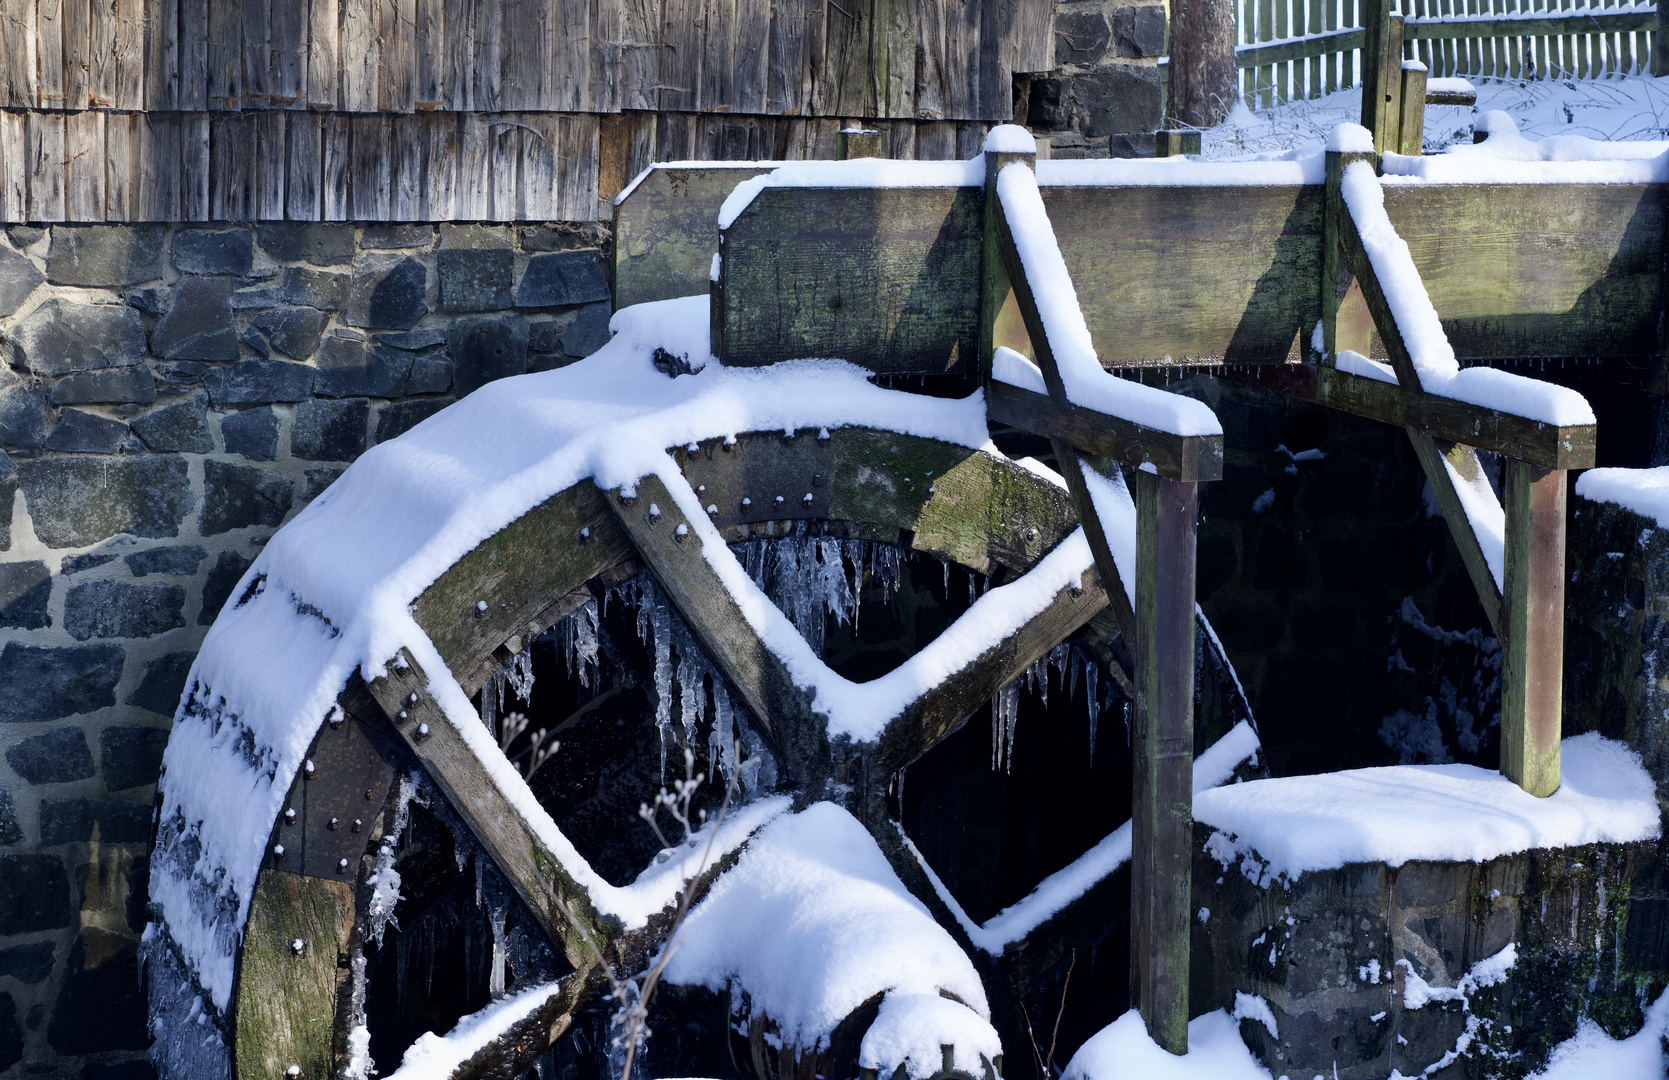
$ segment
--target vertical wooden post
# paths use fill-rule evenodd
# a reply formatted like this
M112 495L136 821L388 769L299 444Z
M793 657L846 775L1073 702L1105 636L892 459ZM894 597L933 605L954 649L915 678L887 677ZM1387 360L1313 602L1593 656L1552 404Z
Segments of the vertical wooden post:
M1409 156L1419 156L1423 151L1423 131L1426 89L1428 73L1424 64L1416 60L1403 62L1401 73L1401 111L1399 123L1399 137L1395 152Z
M1514 459L1505 459L1504 485L1505 537L1502 615L1503 685L1501 715L1501 772L1532 795L1551 796L1559 787L1564 609L1566 503L1566 471L1545 469Z
M1195 574L1196 483L1171 480L1139 469L1136 473L1137 573L1135 616L1138 627L1132 823L1132 969L1134 997L1153 1040L1173 1054L1187 1053L1190 955Z
M849 160L861 158L876 158L883 157L880 131L872 129L846 128L836 132L836 160Z
M1156 133L1156 157L1168 157L1201 153L1201 135L1200 131L1180 130L1161 130Z
M989 380L992 354L997 346L1006 346L1026 355L1032 355L1029 336L1006 269L998 238L998 216L1001 212L996 193L996 180L1001 169L1008 164L1020 162L1035 170L1036 153L985 152L984 223L980 307L980 346L979 365L983 381Z
M1402 17L1388 14L1389 0L1362 0L1364 39L1362 49L1362 125L1373 134L1375 151L1379 153L1396 148L1400 113L1402 35L1403 25Z
M1340 215L1346 212L1342 201L1341 186L1344 167L1356 161L1373 161L1373 154L1329 152L1325 156L1324 259L1322 295L1323 366L1330 367L1340 351L1348 350L1369 356L1373 322L1358 283L1348 267L1340 241Z

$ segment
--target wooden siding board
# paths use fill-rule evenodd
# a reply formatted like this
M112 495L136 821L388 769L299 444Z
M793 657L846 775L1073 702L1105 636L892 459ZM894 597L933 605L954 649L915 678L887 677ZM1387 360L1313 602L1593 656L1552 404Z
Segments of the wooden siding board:
M378 12L381 0L343 0L341 39L341 62L342 66L341 107L346 111L354 113L372 113L378 110L378 87L380 56Z
M596 116L578 115L561 118L559 153L556 161L558 182L556 204L553 209L553 217L560 220L594 221L599 219L598 177L600 122Z
M0 64L5 65L0 74L0 105L12 109L27 109L37 105L37 32L35 0L0 0Z
M183 111L203 111L209 108L208 94L209 34L209 0L180 0L178 26L179 86L176 106Z
M105 147L104 142L105 112L101 110L87 110L65 116L65 174L64 181L65 201L64 216L67 221L102 221L105 215Z
M275 106L272 97L272 34L270 26L273 0L242 0L242 107L248 109L267 109ZM276 7L294 8L294 0L276 0Z
M296 110L305 108L307 103L307 72L310 48L308 30L309 6L302 0L275 0L270 9L269 28L270 75L268 90L270 107Z
M519 172L517 219L535 221L556 220L557 188L562 123L567 118L545 113L527 113L518 118L522 125Z
M267 110L256 114L251 119L255 132L254 187L254 219L259 220L281 220L285 218L287 169L286 164L287 136L286 112L282 110Z
M26 117L27 163L27 217L29 221L46 222L64 221L65 212L65 114L57 112L31 112Z
M379 46L379 104L382 111L389 113L410 113L416 109L418 68L417 35L417 0L379 0L380 37Z
M918 52L914 89L915 103L914 115L919 118L933 120L943 119L946 115L947 39L946 29L948 0L919 0L914 6L913 30Z
M390 164L390 202L389 221L419 221L424 219L423 134L421 116L414 113L390 118L389 144Z
M117 36L119 15L115 0L92 0L89 6L89 107L108 109L115 107L118 90L118 67Z
M62 15L64 82L62 107L68 110L84 110L90 106L92 63L92 14L90 0L60 0Z
M490 218L497 221L514 221L517 217L519 163L523 130L518 118L511 116L499 116L488 121L487 142L491 193L489 211Z
M208 15L206 47L207 94L208 108L212 110L237 110L242 108L243 0L208 0Z
M104 220L125 222L133 219L135 187L135 162L133 146L133 133L139 117L129 113L110 113L105 117L104 187L105 199Z
M472 111L475 107L475 21L473 7L476 0L446 0L444 11L444 36L446 44L444 94L445 108L458 111Z
M306 75L306 100L312 109L326 109L334 107L338 103L340 91L339 14L339 0L310 0L308 12L308 57Z
M474 108L482 112L493 113L502 110L503 44L503 20L504 10L502 0L475 0L473 12L474 60L472 75L475 81Z
M456 113L431 113L423 117L423 129L426 160L424 198L424 216L426 220L437 221L454 220L458 215L459 120Z
M696 108L706 112L736 111L736 68L734 58L737 42L737 0L702 0L702 35L700 39L701 59L697 85Z
M385 221L389 219L391 204L389 156L388 118L381 115L362 115L351 118L351 166L349 219L360 221Z
M36 108L61 109L66 107L66 83L64 38L65 30L64 0L38 0L36 20Z
M180 113L139 113L135 118L135 199L133 220L144 222L178 221L181 217L182 158Z
M491 220L491 174L488 148L489 136L486 119L477 113L464 113L459 115L459 124L456 219L471 221Z
M256 135L252 115L215 115L211 121L209 218L218 221L247 221L255 218Z
M321 218L327 221L349 221L349 208L351 121L348 116L331 115L324 118L321 133Z
M802 116L806 108L805 78L806 8L803 0L784 0L780 3L770 5L770 22L766 61L765 110L771 113L784 116Z
M19 222L27 220L27 165L28 157L24 113L5 111L0 113L0 221Z
M659 109L667 111L689 112L696 109L699 102L701 46L704 36L702 24L703 0L664 0L659 30L660 52Z
M286 125L287 157L287 177L285 207L285 218L298 221L317 221L321 219L322 117L311 112L299 112L290 116Z
M414 47L416 54L416 80L413 91L414 107L421 111L430 111L444 107L447 82L446 0L416 0L415 15Z
M538 108L578 113L591 107L592 0L558 0L549 7L543 30L549 66L544 71Z
M144 7L144 108L153 111L170 111L177 108L179 94L178 5L152 0Z

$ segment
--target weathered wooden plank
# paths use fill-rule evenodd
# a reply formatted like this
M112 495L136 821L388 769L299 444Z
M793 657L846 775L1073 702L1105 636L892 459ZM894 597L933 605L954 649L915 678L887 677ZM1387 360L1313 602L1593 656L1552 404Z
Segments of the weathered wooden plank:
M1405 38L1412 40L1435 40L1508 38L1520 39L1545 35L1568 35L1574 33L1629 33L1656 29L1657 24L1653 12L1585 10L1578 14L1540 18L1454 22L1411 22L1405 25Z
M211 110L238 110L242 108L242 64L243 0L207 0L208 15L206 40L207 108Z
M215 115L212 120L210 154L210 218L219 221L248 221L255 217L256 134L253 115L242 116Z
M880 372L939 373L967 372L977 363L982 197L978 188L844 189L766 188L720 238L724 300L714 339L726 363L753 366L797 357L838 356ZM801 283L794 291L779 288L783 279Z
M733 65L731 111L742 114L758 114L768 112L767 95L770 78L770 63L773 13L770 5L736 0L732 61Z
M979 117L979 82L981 19L983 0L943 0L945 52L943 84L943 119L967 120Z
M1011 36L1015 0L982 0L981 11L977 81L977 106L976 118L999 123L1011 122L1013 114L1012 87L1012 64L1013 54Z
M169 111L178 108L180 68L179 57L179 9L177 5L148 2L144 6L144 108L154 111Z
M703 33L699 40L700 58L696 107L703 111L732 111L735 107L737 87L735 83L736 67L734 58L737 42L737 0L701 0L701 24Z
M1029 0L1014 0L1012 25L1009 32L1011 45L1011 68L1014 73L1042 73L1052 71L1056 66L1055 51L1054 8L1050 5Z
M309 29L310 6L300 0L280 0L271 4L269 19L269 80L267 93L270 107L293 110L306 109L308 101Z
M253 207L255 220L283 220L285 216L287 171L286 158L287 136L286 112L277 109L256 113L251 121L255 131L254 186Z
M37 10L35 0L0 0L0 66L0 105L12 109L27 109L37 106L37 35L36 20Z
M297 9L298 5L291 0L242 0L242 107L246 109L266 109L278 106L272 99L272 46L270 22L277 8Z
M771 5L765 93L765 111L778 115L801 116L806 108L806 8L804 3L790 0L785 3Z
M1401 72L1400 115L1398 119L1397 152L1411 156L1420 156L1423 151L1423 129L1426 101L1427 70L1404 67Z
M378 16L381 0L342 0L341 47L341 88L340 107L349 112L371 113L378 110L378 84L380 61L379 21Z
M1506 518L1504 577L1500 624L1503 667L1501 714L1501 772L1531 794L1546 798L1559 788L1565 579L1566 473L1508 459L1504 464L1503 500Z
M118 81L117 52L118 11L115 0L93 0L89 5L89 46L88 107L108 109L115 107Z
M379 107L383 112L408 113L416 109L418 68L417 39L417 0L379 0L378 11L380 26L378 61L378 93Z
M426 160L424 174L424 219L434 221L452 220L458 216L459 120L455 113L432 113L423 118Z
M133 220L145 222L164 222L180 220L182 216L182 127L180 114L172 112L146 112L135 116L135 165L136 185Z
M36 96L33 104L38 108L63 109L66 101L65 40L65 0L38 0L36 20Z
M391 203L388 117L380 115L356 115L351 119L350 184L349 220L362 221L389 221Z
M1209 188L1107 187L1043 187L1040 191L1077 289L1084 315L1107 367L1284 363L1300 335L1305 342L1319 315L1324 193L1319 186Z
M27 220L35 222L56 222L65 220L65 118L64 113L32 112L27 115L25 132L27 143Z
M465 113L460 115L457 182L457 217L463 220L484 221L492 218L492 179L489 149L490 135L486 118L477 113Z
M103 110L87 110L65 116L64 179L65 221L101 221L105 219L105 114Z
M909 118L915 115L916 44L913 34L913 4L908 0L874 0L871 57L871 67L877 116L894 118Z
M537 113L528 113L518 117L522 128L518 173L516 219L533 221L554 220L561 218L557 211L559 174L561 165L560 154L563 121L567 118Z
M919 119L938 120L946 117L947 39L948 0L921 0L914 5L913 34L917 50L917 63L914 83L915 115Z
M323 118L321 134L321 218L327 221L351 220L350 206L351 119L343 115L330 115Z
M502 872L543 929L576 968L588 967L607 945L609 931L584 892L502 790L496 778L470 748L455 725L434 701L426 674L404 650L385 676L370 683L369 690L396 730Z
M1137 515L1137 571L1135 614L1138 626L1135 648L1137 697L1132 741L1133 753L1131 966L1133 990L1151 1038L1173 1054L1187 1052L1189 958L1191 921L1193 717L1196 485L1137 471L1135 495Z
M319 1020L335 1015L340 985L349 972L350 941L355 920L353 884L269 868L259 872L240 954L239 1002L235 1048L239 1076L281 1076L294 1067L306 1078L332 1075L334 1024Z
M444 11L444 36L446 44L444 94L445 108L460 111L471 111L475 109L475 22L474 7L477 0L446 0Z
M473 76L475 81L474 108L487 113L498 112L504 107L501 100L503 71L503 0L475 0L473 8L474 23L473 28L474 61Z
M543 29L549 44L549 65L544 75L544 91L540 97L540 108L572 112L586 111L592 107L591 73L593 50L592 33L593 13L591 0L559 0L546 17Z
M1392 182L1384 185L1386 212L1409 248L1458 357L1468 359L1653 355L1663 302L1660 285L1664 248L1666 192L1663 185L1422 185L1417 189Z
M92 37L90 0L57 0L61 10L63 63L63 98L60 107L70 110L83 110L89 108L91 95Z
M203 111L209 109L209 4L212 0L180 0L178 24L179 85L177 107L189 111Z
M144 0L112 0L111 70L108 82L112 89L111 107L122 110L138 110L145 107L144 94L145 90L146 6Z
M546 96L552 58L553 44L547 19L547 7L543 0L501 0L503 7L503 36L501 93L500 108L507 110L528 110L548 107Z
M285 215L290 221L321 221L322 157L322 117L310 112L299 112L289 118L287 125L288 147Z
M1182 480L1204 481L1222 478L1222 437L1176 437L1072 404L1058 405L1045 395L994 381L987 386L988 412L992 418L1013 427L1064 440L1085 452L1111 457L1127 463L1151 465L1160 475Z
M306 100L310 108L325 109L334 107L340 99L341 90L339 21L341 0L309 0L308 17L309 21L308 58L306 73Z
M447 80L446 0L416 0L415 12L416 22L414 45L417 66L414 90L414 107L420 111L431 111L445 107Z
M660 45L659 88L658 108L663 111L692 112L699 105L701 49L705 33L703 22L704 9L702 0L664 0L658 35Z
M523 130L517 120L507 115L501 115L488 120L486 155L489 173L489 218L499 221L516 220L518 202L518 182Z
M875 81L871 66L871 36L877 0L842 0L828 6L826 15L825 76L814 88L812 107L817 114L845 117L870 117L876 115Z
M27 192L28 158L24 114L20 112L0 111L0 221L11 223L27 220Z
M390 200L389 221L426 221L424 214L425 179L423 173L423 117L415 113L389 117Z

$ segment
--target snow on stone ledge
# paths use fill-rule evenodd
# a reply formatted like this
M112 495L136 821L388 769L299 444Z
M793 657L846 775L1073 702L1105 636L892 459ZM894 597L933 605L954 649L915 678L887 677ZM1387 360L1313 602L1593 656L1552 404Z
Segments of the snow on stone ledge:
M1262 780L1199 792L1194 797L1194 819L1215 828L1209 849L1226 867L1238 861L1247 876L1265 885L1272 876L1293 879L1308 872L1373 861L1395 867L1411 860L1479 862L1526 850L1649 840L1659 836L1660 820L1654 785L1637 755L1625 745L1590 732L1562 742L1562 782L1558 792L1544 800L1531 796L1498 772L1461 764L1384 767Z
M1184 156L1142 159L1084 159L1040 160L1035 164L1039 187L1063 186L1082 187L1262 187L1316 185L1325 182L1324 156L1312 149L1307 152L1289 152L1264 160L1236 162L1203 161Z
M1669 528L1669 465L1655 468L1594 468L1581 473L1575 484L1575 494L1592 501L1612 503L1641 516L1653 519L1662 527Z
M869 158L841 161L796 162L783 165L771 172L745 180L736 186L720 207L716 226L721 230L727 229L760 192L768 187L877 188L983 186L985 167L983 156L964 161L912 161Z
M814 803L798 814L781 817L756 835L737 863L689 913L664 976L671 983L745 992L756 1011L770 1017L783 1041L802 1048L817 1045L844 1019L877 994L886 993L876 1027L862 1043L861 1062L889 1076L900 1064L916 1079L939 1069L941 1045L955 1045L958 1065L978 1075L980 1055L993 1059L1001 1051L982 983L969 958L898 879L872 837L852 815L832 803ZM921 998L934 998L945 1004L928 1007Z
M1180 1057L1171 1054L1152 1040L1138 1011L1132 1009L1086 1041L1068 1063L1061 1080L1204 1080L1270 1080L1271 1074L1256 1060L1241 1038L1238 1021L1222 1008L1190 1020L1188 1027L1189 1052Z

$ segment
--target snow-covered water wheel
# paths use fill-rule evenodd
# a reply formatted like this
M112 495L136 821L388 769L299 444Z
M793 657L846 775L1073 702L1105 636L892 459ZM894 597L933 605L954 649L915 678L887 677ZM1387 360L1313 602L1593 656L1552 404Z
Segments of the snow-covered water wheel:
M354 976L347 961L362 936L373 887L366 884L397 776L411 758L421 765L576 971L568 987L475 1056L455 1075L512 1076L529 1067L561 1032L577 1001L604 988L587 936L618 964L630 969L658 945L666 919L627 934L595 911L584 890L534 835L498 782L435 703L416 659L405 653L381 679L350 681L328 723L320 729L279 813L254 894L239 960L234 1055L239 1078L337 1075L351 1054ZM766 730L790 789L821 792L831 779L853 785L852 807L893 848L885 806L887 780L1107 605L1088 573L1015 633L916 700L872 742L830 741L799 689L758 645L686 533L669 493L650 475L631 498L582 482L545 501L463 557L422 593L412 610L464 692L474 694L508 657L592 597L586 583L628 570L635 559L648 567ZM1002 457L889 431L846 428L820 434L748 433L675 450L677 461L728 540L782 535L806 521L832 535L894 542L1002 581L1025 573L1077 526L1066 492ZM983 1070L962 1062L956 1073L977 1077Z

